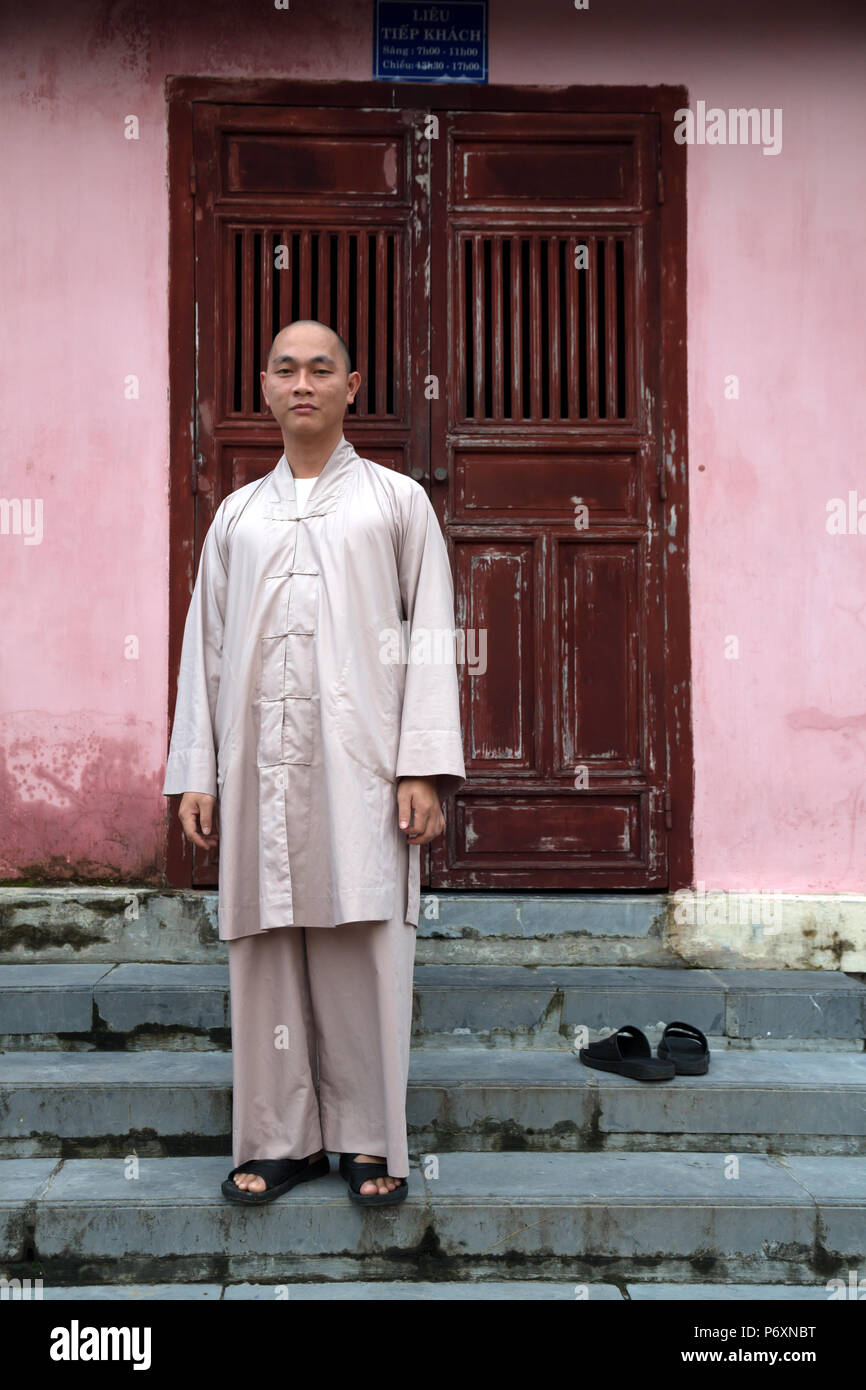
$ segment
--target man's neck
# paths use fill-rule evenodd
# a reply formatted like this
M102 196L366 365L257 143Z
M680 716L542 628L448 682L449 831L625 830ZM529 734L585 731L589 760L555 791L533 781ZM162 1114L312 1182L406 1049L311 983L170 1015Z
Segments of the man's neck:
M284 436L284 450L292 472L296 477L307 478L318 476L339 444L343 433L342 429L328 440L307 441L289 440Z

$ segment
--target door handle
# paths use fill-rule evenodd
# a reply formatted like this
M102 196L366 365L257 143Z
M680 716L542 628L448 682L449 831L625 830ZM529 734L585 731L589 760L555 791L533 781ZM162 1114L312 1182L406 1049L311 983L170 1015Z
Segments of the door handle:
M439 482L443 482L447 480L448 476L448 470L444 467L439 467L434 469L433 474L434 479Z
M425 477L425 471L422 467L415 466L410 471L410 477L416 481L421 482Z

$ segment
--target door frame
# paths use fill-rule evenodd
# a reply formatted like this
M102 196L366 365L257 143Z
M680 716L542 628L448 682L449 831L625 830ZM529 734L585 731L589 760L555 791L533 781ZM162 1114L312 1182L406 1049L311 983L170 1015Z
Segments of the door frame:
M668 632L690 634L689 558L686 261L686 145L674 142L675 112L689 105L687 89L681 86L553 87L372 82L296 82L292 80L169 76L165 85L168 125L169 266L169 621L168 722L172 723L184 625L194 578L196 367L193 105L203 103L357 108L410 106L435 112L440 110L649 114L658 116L658 204L660 260L660 399L657 404L667 513L677 512L676 542L665 547L663 598ZM693 886L693 811L694 793L690 642L672 640L667 649L664 709L669 798L668 833L669 892ZM173 887L190 887L193 860L172 806L167 826L166 879Z

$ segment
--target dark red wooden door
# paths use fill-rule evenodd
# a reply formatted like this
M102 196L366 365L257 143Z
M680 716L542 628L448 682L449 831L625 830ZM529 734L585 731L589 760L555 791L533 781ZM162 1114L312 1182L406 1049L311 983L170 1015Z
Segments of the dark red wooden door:
M474 113L445 114L431 147L432 255L432 363L447 385L432 408L433 496L452 549L458 601L457 627L466 633L460 684L468 785L454 801L447 838L433 848L433 883L445 887L645 887L666 885L662 498L656 408L659 386L656 121L652 116Z
M275 332L296 318L314 318L332 325L345 339L363 382L346 418L345 433L362 455L420 478L428 474L429 410L415 365L428 353L429 316L426 296L417 292L428 250L429 218L425 188L417 177L425 165L420 113L409 111L353 111L205 105L195 110L196 270L198 324L197 495L195 548L197 556L217 505L227 493L272 470L283 449L281 435L260 393L259 375ZM216 862L196 853L195 884L216 882Z
M361 454L415 475L429 488L452 554L467 787L446 806L447 831L428 856L424 881L432 887L609 888L665 886L667 880L663 475L658 410L661 375L659 330L658 116L634 114L441 110L367 109L199 104L193 115L197 369L194 461L195 561L216 506L226 493L274 467L282 439L259 393L258 374L274 332L296 317L317 317L342 332L363 382L345 430ZM216 864L198 860L193 882L214 883Z

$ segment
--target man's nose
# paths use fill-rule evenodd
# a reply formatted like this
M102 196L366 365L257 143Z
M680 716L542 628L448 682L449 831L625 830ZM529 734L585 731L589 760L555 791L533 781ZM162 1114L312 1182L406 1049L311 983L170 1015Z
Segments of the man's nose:
M311 381L303 367L299 373L295 389L302 392L311 390Z

